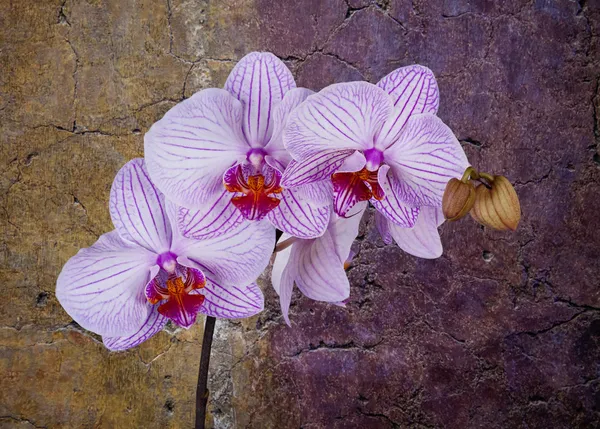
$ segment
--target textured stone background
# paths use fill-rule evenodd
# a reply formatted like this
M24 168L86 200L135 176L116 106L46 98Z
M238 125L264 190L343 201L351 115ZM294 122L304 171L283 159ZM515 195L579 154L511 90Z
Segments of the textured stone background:
M600 168L598 114L600 5L598 0L439 1L299 0L163 0L0 0L0 428L191 428L201 325L188 332L169 329L135 350L110 355L94 336L80 330L62 310L54 295L55 280L65 260L112 228L106 204L113 175L128 159L142 155L144 131L177 102L204 87L221 86L236 60L251 50L270 50L287 62L300 84L318 89L335 81L362 79L375 81L398 66L419 63L429 66L438 77L442 100L439 115L456 132L475 167L503 173L515 182L522 201L523 222L515 235L488 231L467 220L442 227L445 256L432 262L413 258L392 245L384 246L374 229L372 215L365 218L358 244L359 253L349 272L352 283L351 301L345 310L298 298L292 308L292 330L282 323L277 300L266 279L267 311L243 323L219 323L213 359L211 417L218 428L391 428L412 427L559 428L600 427Z

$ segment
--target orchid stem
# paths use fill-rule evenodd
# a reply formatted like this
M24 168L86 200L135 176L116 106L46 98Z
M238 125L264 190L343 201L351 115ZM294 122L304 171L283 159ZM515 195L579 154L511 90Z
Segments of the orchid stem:
M214 330L216 317L206 316L201 354L197 386L196 395L196 412L195 429L204 429L205 427L207 402L208 403L209 392L207 387L209 363Z
M297 239L296 237L291 237L275 245L274 253L277 253L282 251L292 245Z

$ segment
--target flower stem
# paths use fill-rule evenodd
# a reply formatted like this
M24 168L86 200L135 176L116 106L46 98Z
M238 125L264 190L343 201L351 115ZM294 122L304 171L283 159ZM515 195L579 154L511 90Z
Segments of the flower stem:
M216 318L210 316L206 316L200 362L196 394L196 414L195 429L205 429L206 411L207 404L208 402L209 392L207 387L211 348Z
M274 253L276 253L280 252L290 246L296 241L299 240L295 237L291 237L278 244L275 246Z

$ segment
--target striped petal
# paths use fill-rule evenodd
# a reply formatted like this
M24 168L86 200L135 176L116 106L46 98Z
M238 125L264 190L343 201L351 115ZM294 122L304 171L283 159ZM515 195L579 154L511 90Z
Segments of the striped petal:
M187 237L201 240L216 237L234 230L244 222L242 214L235 206L231 200L234 194L224 189L223 191L217 194L215 199L204 206L200 209L196 210L179 207L177 214L178 226L183 235Z
M200 312L212 317L223 318L244 318L252 316L262 311L264 307L264 298L260 289L255 283L251 283L245 286L225 286L211 278L207 278L207 283L205 287L199 291L205 298L203 305L200 310Z
M383 190L385 195L383 199L378 200L374 198L370 200L374 207L390 221L404 228L412 228L416 223L419 212L419 207L413 207L402 201L398 195L396 195L395 190L400 188L397 185L392 187L391 183L396 183L396 179L388 173L390 166L384 165L379 169L378 180L379 184Z
M135 333L129 336L117 337L103 337L102 339L105 346L112 351L120 351L135 347L153 336L162 330L169 319L158 313L155 305L141 328Z
M309 96L315 93L313 91L305 88L295 88L288 91L281 102L275 106L273 118L274 120L274 131L268 143L264 148L268 155L273 157L284 169L292 159L283 142L283 135L289 116L293 110Z
M225 84L225 89L242 102L244 109L242 126L248 142L254 147L265 147L274 131L274 121L273 121L275 106L283 99L286 92L295 87L295 83L292 74L282 61L272 54L267 52L253 52L242 58L232 70Z
M90 247L81 250L65 264L57 280L56 295L62 306L74 320L86 329L104 336L129 336L137 333L147 319L152 307L148 303L144 294L144 288L151 278L151 269L156 266L156 255L135 244L123 240L116 230L103 235Z
M356 150L344 150L340 151L330 151L316 154L309 157L300 162L291 161L284 173L280 184L284 187L295 187L328 179L344 164L345 160L354 154Z
M330 215L330 209L329 202L331 198L331 187L329 182L319 182L283 190L284 191L277 196L281 198L280 204L267 215L269 221L277 228L290 235L301 238L314 238L323 234L329 223ZM323 194L329 194L324 199Z
M352 149L357 150L366 150L373 147L374 137L391 114L393 107L390 97L381 89L376 86L366 82L351 82L331 85L308 99L297 108L290 116L284 135L284 144L294 159L303 160L319 153Z
M377 85L390 95L394 106L393 119L386 122L378 137L378 146L384 148L396 140L409 117L413 115L424 113L436 114L439 106L439 93L437 83L432 71L426 67L418 65L413 65L396 69L379 81Z
M415 225L413 228L403 228L387 220L388 232L401 249L408 253L421 258L432 259L439 258L442 254L443 250L439 233L437 228L444 222L444 218L441 208L429 207L422 207ZM382 235L385 241L387 236ZM386 233L384 228L384 235Z
M460 144L449 128L438 118L431 114L412 115L408 120L399 137L384 153L384 162L391 167L391 172L396 180L390 183L394 193L400 200L413 206L441 206L441 201L446 184L451 178L460 177L469 164L465 154Z
M111 190L109 206L112 219L116 229L122 238L137 244L152 252L159 254L169 249L171 242L171 227L164 208L164 197L152 183L142 158L138 158L130 161L121 168L114 179Z
M223 175L228 168L245 159L249 148L242 131L243 105L226 91L219 89L205 89L170 109L161 120L154 124L145 137L145 157L150 176L158 188L171 200L182 206L193 209L200 209L223 189Z
M201 240L187 239L180 235L176 236L172 251L179 256L178 262L183 265L202 270L208 277L212 272L212 278L225 285L240 284L247 284L254 281L264 270L268 264L275 244L275 231L269 222L246 222L239 227L217 237Z

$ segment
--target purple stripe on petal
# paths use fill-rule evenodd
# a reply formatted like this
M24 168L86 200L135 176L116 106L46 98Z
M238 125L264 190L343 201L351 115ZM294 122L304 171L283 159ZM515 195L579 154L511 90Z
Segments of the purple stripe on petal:
M293 110L309 96L315 93L307 88L293 88L286 93L282 101L275 106L273 114L274 130L272 135L268 143L264 149L268 155L276 160L280 164L284 167L275 166L283 171L292 159L284 145L283 139L283 135L289 116Z
M172 232L164 208L164 197L150 180L143 159L138 158L130 161L121 168L114 179L111 191L109 206L113 222L121 237L156 253L161 253L170 247Z
M235 195L225 189L217 194L215 199L207 204L199 210L192 210L182 207L177 210L177 216L178 227L184 236L196 239L205 239L217 237L220 235L233 231L242 224L244 220L241 214L232 203L231 198Z
M438 118L431 114L412 115L408 120L397 141L384 152L384 162L391 167L391 175L395 180L390 179L390 184L395 195L404 202L413 206L441 206L441 200L447 182L452 178L460 177L469 164L464 151L450 129Z
M270 222L276 227L284 232L300 238L314 238L323 234L329 222L330 214L329 201L324 202L313 197L316 192L310 188L321 187L321 184L309 184L298 187L284 190L281 195L281 204L267 215Z
M388 219L392 222L402 227L410 228L415 225L419 212L419 207L412 206L404 202L396 193L397 187L396 185L397 179L390 174L388 174L389 166L383 164L378 173L379 183L385 194L384 198L380 200L372 198L371 202L376 209Z
M161 120L154 124L145 137L145 158L150 176L158 188L173 201L184 207L199 209L218 192L223 190L222 177L227 169L244 158L250 148L242 132L243 112L243 105L226 91L219 89L205 89L170 109Z
M150 278L151 268L155 265L157 255L133 243L123 240L116 230L101 236L97 242L89 248L81 250L65 264L57 280L56 295L60 303L71 317L84 328L104 336L129 336L137 332L146 320L151 309L145 298L144 289Z
M300 162L292 161L288 166L283 175L281 182L283 187L295 187L327 179L341 167L344 163L345 159L352 155L356 151L352 150L345 150L341 151L333 151L321 153L311 156Z
M205 288L198 290L204 295L205 299L204 303L200 311L210 316L221 318L243 318L252 316L262 311L264 307L264 299L259 287L254 283L245 286L229 287L223 285L208 277Z
M237 228L215 237L199 240L187 239L178 235L172 251L179 256L178 260L181 264L212 273L222 284L229 285L246 284L255 280L267 266L275 244L275 230L269 222L263 221L259 222L245 222Z
M319 153L352 149L357 150L367 150L373 147L374 137L379 131L391 113L393 108L390 97L381 89L366 82L351 82L331 85L320 92L310 97L304 102L290 115L284 135L284 143L293 158L302 161Z
M236 65L230 74L224 88L244 104L244 115L243 126L244 134L253 147L262 147L267 144L273 132L272 116L274 107L282 100L286 92L295 87L295 83L292 75L282 61L270 53L253 52L242 58Z
M156 311L156 305L149 314L146 320L140 329L135 333L129 336L121 337L103 337L103 343L110 351L120 351L135 347L153 336L162 330L168 319Z

